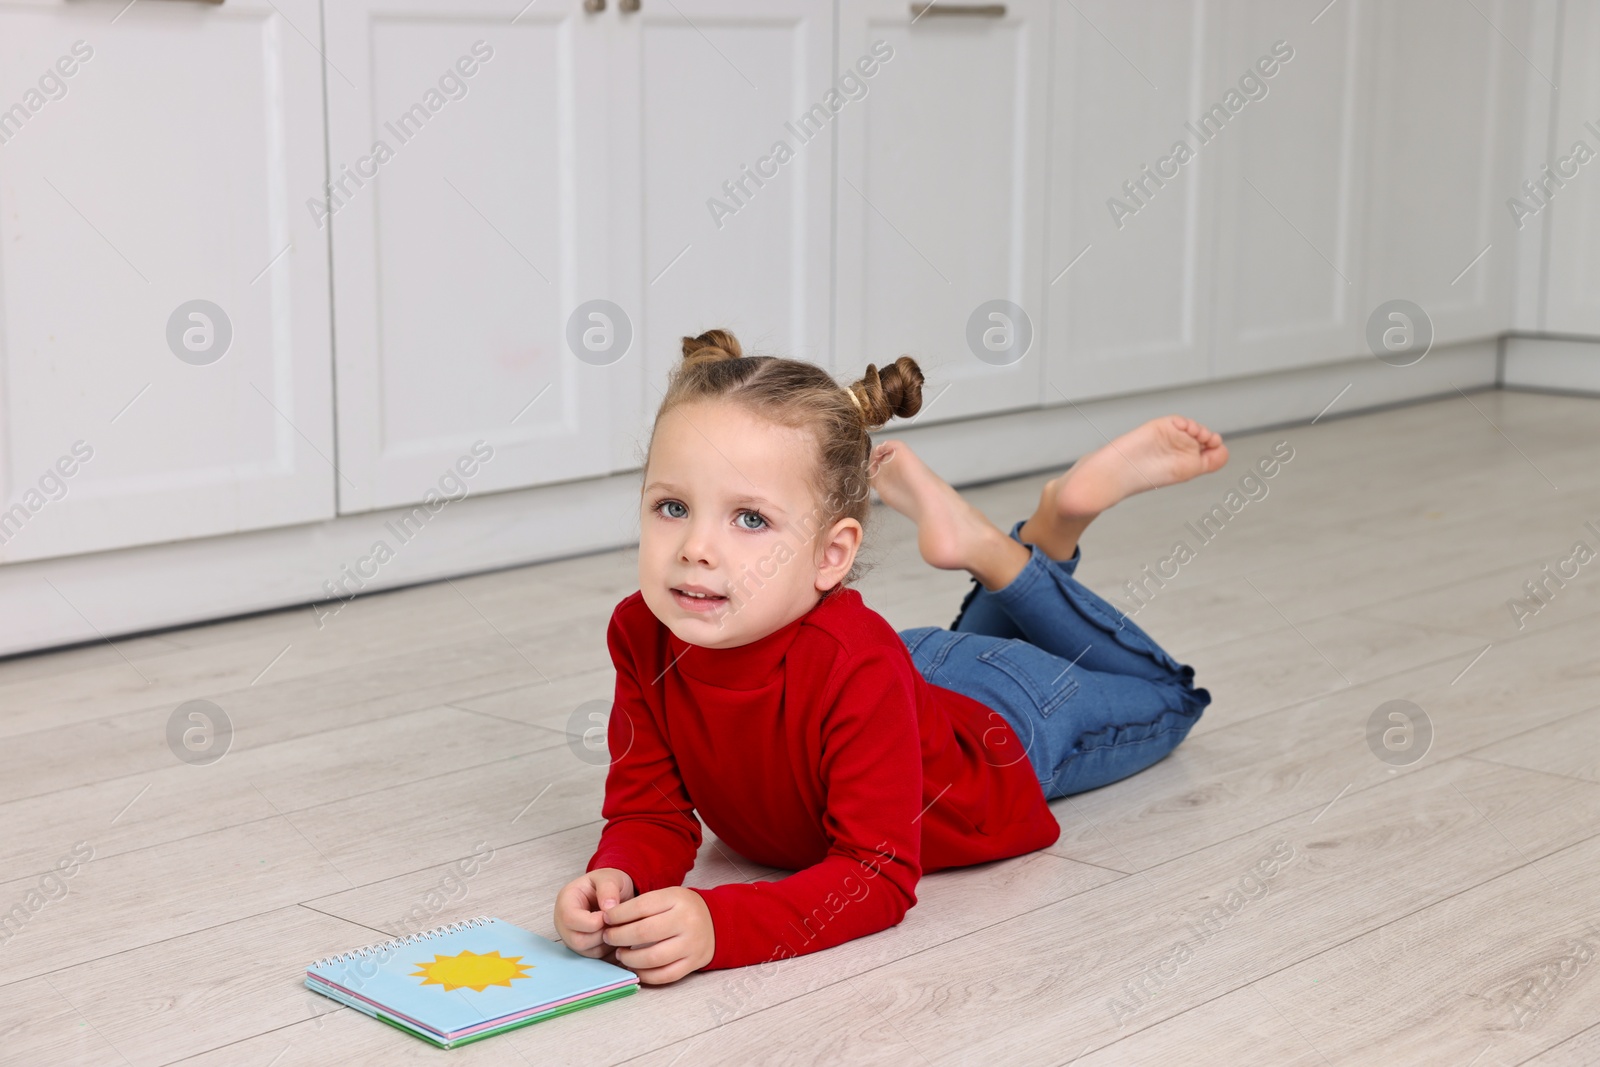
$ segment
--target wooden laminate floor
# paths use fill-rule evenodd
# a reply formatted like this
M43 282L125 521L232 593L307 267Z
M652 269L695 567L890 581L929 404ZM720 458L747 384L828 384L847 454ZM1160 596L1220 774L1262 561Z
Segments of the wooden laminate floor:
M22 1064L240 1065L853 1063L938 1064L1589 1064L1600 1062L1600 558L1600 400L1495 390L1231 439L1230 465L1208 478L1129 499L1088 531L1078 577L1131 613L1119 590L1186 540L1194 554L1149 591L1136 621L1195 671L1214 702L1174 755L1130 780L1054 803L1062 839L1045 852L923 878L918 904L895 929L773 967L713 972L445 1053L304 990L306 961L398 931L488 912L553 937L552 895L582 869L597 838L604 772L567 745L573 710L611 695L604 629L614 604L637 587L634 552L613 552L365 598L320 621L306 608L0 663L0 911L25 906L0 952L0 1062ZM875 508L863 596L898 627L950 624L967 580L921 564L908 522ZM175 759L166 730L175 707L200 698L225 710L234 731L226 756L203 767ZM1022 478L967 493L1002 527L1031 511L1041 478ZM775 877L708 838L690 885ZM1204 544L1189 527L1233 490L1238 514ZM1417 725L1408 751L1401 733L1370 740L1378 709L1402 708ZM1259 485L1239 480L1285 440L1294 456ZM1507 605L1542 579L1550 595L1519 621ZM466 879L450 876L459 859L493 853Z

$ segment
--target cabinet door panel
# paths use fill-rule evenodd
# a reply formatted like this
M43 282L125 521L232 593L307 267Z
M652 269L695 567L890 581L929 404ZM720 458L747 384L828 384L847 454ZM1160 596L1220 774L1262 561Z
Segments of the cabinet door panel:
M1539 159L1538 164L1548 164L1563 184L1557 187L1532 165L1522 177L1545 182L1550 195L1539 214L1521 217L1526 230L1544 223L1549 244L1546 290L1541 329L1554 333L1600 335L1600 163L1591 155L1600 143L1600 83L1600 10L1593 4L1572 2L1562 8L1560 50L1561 91L1555 95L1554 127L1549 158ZM1581 139L1590 149L1587 163L1579 163L1575 145ZM1520 189L1516 192L1526 210L1533 210L1539 202ZM1544 87L1542 81L1533 81L1536 92Z
M235 0L223 8L184 4L140 4L120 14L106 4L7 6L0 17L0 160L0 561L25 560L324 519L334 513L326 239L298 208L297 193L320 183L324 165L320 57L300 33L316 34L318 6L306 0Z
M829 183L834 155L829 132L807 137L794 123L828 91L831 76L832 4L826 0L786 0L758 5L724 0L681 0L671 5L648 3L619 21L616 81L621 98L614 106L617 170L615 222L632 241L616 248L617 276L628 306L641 308L640 334L650 387L636 437L645 435L671 368L681 360L681 337L717 327L731 328L748 354L784 355L828 365L831 249Z
M1227 87L1213 55L1207 4L1197 0L1165 4L1158 20L1143 6L1086 0L1057 9L1052 49L1052 115L1046 296L1049 363L1045 403L1126 392L1205 379L1209 373L1217 156L1223 147L1200 143L1184 124L1199 118ZM1144 176L1144 168L1160 169L1179 141L1189 144L1192 157L1166 165L1172 176L1160 182ZM1234 131L1225 128L1216 139L1226 141Z
M885 364L904 352L914 356L928 376L924 422L937 422L982 413L1037 406L1043 384L1042 291L1046 108L1050 6L1042 2L1006 3L1002 17L976 17L932 10L913 16L911 4L880 2L842 5L838 66L842 73L876 48L893 52L867 83L867 95L843 108L837 118L841 153L835 192L838 223L838 358L841 377L853 377L869 362ZM979 338L992 329L995 347L1008 348L1029 328L1033 337L1025 353L975 352L968 331L976 318ZM993 320L983 305L1004 300L1023 309L1026 326L1012 314Z
M1218 70L1236 81L1264 56L1274 76L1247 82L1246 88L1263 96L1249 102L1225 133L1235 144L1219 157L1220 226L1217 277L1217 320L1212 370L1219 377L1276 370L1346 358L1361 353L1365 312L1361 247L1368 111L1365 89L1371 74L1368 5L1361 0L1338 4L1322 13L1314 25L1269 0L1233 0L1224 6ZM1270 51L1278 41L1293 58L1276 65Z
M467 456L471 491L490 491L592 476L610 470L608 384L638 370L637 354L606 366L580 360L568 346L568 320L584 302L603 295L606 97L602 24L575 2L547 9L514 2L479 4L467 12L437 0L361 0L328 7L329 102L332 189L323 209L334 244L340 446L347 480L341 482L341 513L420 502ZM493 459L478 465L469 457L479 439L493 448Z
M1370 197L1366 312L1391 299L1406 299L1421 306L1433 322L1435 344L1496 334L1510 325L1514 231L1503 203L1517 186L1521 138L1517 131L1527 79L1540 77L1506 40L1522 40L1521 52L1528 52L1529 6L1502 2L1480 3L1481 13L1443 0L1416 0L1412 3L1377 5Z

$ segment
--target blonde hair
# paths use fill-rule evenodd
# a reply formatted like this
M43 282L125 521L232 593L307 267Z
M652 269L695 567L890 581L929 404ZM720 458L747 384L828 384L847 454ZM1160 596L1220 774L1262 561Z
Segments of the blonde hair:
M809 362L773 356L744 356L736 338L727 330L715 329L682 340L683 359L672 371L655 421L658 427L663 415L683 404L707 401L731 402L774 424L808 433L817 446L809 480L819 502L822 521L810 534L830 528L842 518L854 518L865 529L870 511L868 466L872 449L870 432L896 417L911 417L921 409L924 374L912 358L904 354L882 369L870 363L863 377L843 388L824 369ZM859 579L859 564L852 566L842 585ZM648 469L649 446L643 464Z

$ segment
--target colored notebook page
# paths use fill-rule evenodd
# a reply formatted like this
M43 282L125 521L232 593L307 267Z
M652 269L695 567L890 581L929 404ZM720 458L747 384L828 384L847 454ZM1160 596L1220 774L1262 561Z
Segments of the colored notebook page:
M307 969L307 986L320 992L345 994L334 998L356 1006L354 1000L426 1034L448 1041L501 1028L599 994L637 985L637 976L627 969L580 955L565 946L498 919L482 916L320 959Z

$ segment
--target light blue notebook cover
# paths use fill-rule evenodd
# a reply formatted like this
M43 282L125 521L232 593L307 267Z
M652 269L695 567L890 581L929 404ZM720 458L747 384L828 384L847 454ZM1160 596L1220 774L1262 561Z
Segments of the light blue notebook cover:
M447 1040L486 1030L506 1028L514 1017L534 1015L591 995L638 984L635 972L578 954L565 946L498 919L482 916L317 960L307 971L307 985L316 990L321 982L346 995L334 999L354 998L412 1025L412 1029L430 1031Z

